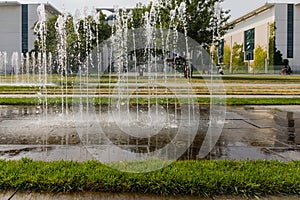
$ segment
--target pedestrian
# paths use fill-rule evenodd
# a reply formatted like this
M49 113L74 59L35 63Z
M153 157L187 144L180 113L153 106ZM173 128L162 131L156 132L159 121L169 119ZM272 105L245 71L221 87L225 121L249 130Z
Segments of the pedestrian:
M284 76L287 72L287 66L284 66L282 69L282 73Z
M286 71L286 75L287 74L289 75L293 73L292 69L291 69L290 65L287 65Z
M284 67L282 69L282 74L285 74L283 75L288 74L289 75L293 73L292 69L289 64L289 60L288 59L284 59L283 61Z
M219 66L218 69L218 73L222 75L224 75L224 72L221 66Z

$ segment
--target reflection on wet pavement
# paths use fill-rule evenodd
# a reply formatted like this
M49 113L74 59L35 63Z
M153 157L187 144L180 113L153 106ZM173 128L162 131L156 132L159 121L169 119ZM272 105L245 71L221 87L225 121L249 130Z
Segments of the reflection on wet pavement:
M228 107L224 127L221 136L213 150L206 158L211 159L273 159L285 161L300 159L300 111L299 106L251 106L246 107ZM53 117L52 115L47 116L47 124L43 124L39 117L40 109L32 107L0 107L0 158L5 159L19 159L25 157L41 160L74 160L81 161L93 159L93 157L80 140L72 117L60 116ZM200 124L198 132L191 146L180 159L197 159L200 147L207 129L208 124L207 115L200 117ZM159 147L148 143L153 140L134 140L130 137L120 138L112 134L111 141L117 142L126 149L134 151L150 151ZM173 130L177 129L172 127L157 137L160 139L155 141L160 147L164 145L163 141L169 142L174 136ZM109 126L102 126L113 132L114 128ZM58 112L53 107L52 113ZM168 138L162 136L167 132Z
M222 152L222 154L216 155L212 158L219 159L273 159L285 161L300 159L300 143L299 132L300 114L298 106L255 106L251 107L228 108L226 123L221 137L218 144L214 149L222 149L216 152Z

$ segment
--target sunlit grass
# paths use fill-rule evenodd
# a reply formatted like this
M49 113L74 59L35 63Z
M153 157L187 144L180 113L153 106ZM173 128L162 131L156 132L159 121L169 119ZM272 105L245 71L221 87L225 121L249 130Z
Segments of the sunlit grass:
M128 173L119 171L109 167L96 161L79 162L63 161L43 162L45 161L34 161L30 159L23 159L18 161L8 161L0 160L0 187L2 191L8 191L18 189L24 191L47 192L57 193L58 192L79 192L90 191L103 192L146 193L169 195L195 195L204 196L229 195L244 195L251 196L284 194L289 195L300 195L300 161L287 162L259 160L235 161L224 160L222 161L177 161L159 170L146 173ZM135 169L140 168L140 172L149 165L155 165L155 162L165 162L163 161L146 161L141 165L136 165ZM122 162L122 165L134 166L135 162Z
M157 103L156 95L160 99L160 103L178 103L178 95L197 95L197 102L200 104L210 104L210 98L206 97L212 93L213 95L218 94L225 95L236 95L236 97L226 99L227 105L256 105L260 104L265 105L296 105L300 104L298 98L290 98L291 95L297 97L300 93L300 86L296 85L300 82L300 76L296 75L291 76L269 75L237 75L213 76L218 83L229 83L222 86L225 88L213 88L213 90L217 90L221 89L221 91L210 91L208 87L204 84L210 82L210 76L196 76L190 80L180 77L176 78L176 83L181 86L173 85L164 86L164 79L158 80L152 88L148 84L144 84L149 81L148 77L131 77L127 80L131 85L119 87L116 83L118 78L116 75L111 75L106 74L100 77L93 75L86 80L83 78L83 84L78 84L78 77L74 75L70 76L63 76L52 74L47 81L51 85L43 85L43 83L28 85L24 84L19 85L15 83L14 79L25 81L28 78L37 79L41 78L38 74L31 77L23 75L15 76L0 76L0 82L11 81L11 84L4 84L0 85L0 95L3 95L0 99L0 104L5 105L34 105L47 102L49 104L59 104L66 99L69 104L74 103L73 95L82 95L82 99L87 99L87 96L95 96L89 101L97 105L111 103L114 95L118 95L120 90L127 89L121 94L130 95L130 103L137 103L141 104L152 103ZM243 95L259 95L254 98L243 98ZM258 96L261 95L270 95L270 97L264 98ZM280 95L282 98L275 98L271 95ZM85 81L90 81L91 85L85 84ZM237 83L245 83L249 85L240 85ZM188 102L186 99L180 102ZM184 83L191 82L191 85ZM294 84L287 86L287 83ZM284 95L289 95L289 97L284 97ZM139 84L138 88L135 83ZM15 95L9 97L8 95Z

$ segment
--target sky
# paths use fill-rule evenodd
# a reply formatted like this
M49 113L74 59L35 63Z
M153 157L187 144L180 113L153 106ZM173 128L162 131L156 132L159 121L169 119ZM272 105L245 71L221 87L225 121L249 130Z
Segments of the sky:
M139 2L148 4L151 0L18 0L21 2L40 2L44 3L48 2L62 12L68 12L74 14L77 9L82 10L86 7L90 9L95 8L112 8L115 6L119 6L120 8L127 7L134 7L138 1ZM231 10L230 15L231 13L231 21L263 5L268 2L268 3L281 2L300 2L300 0L226 0L220 5L227 10ZM6 0L9 1L14 1L12 0Z

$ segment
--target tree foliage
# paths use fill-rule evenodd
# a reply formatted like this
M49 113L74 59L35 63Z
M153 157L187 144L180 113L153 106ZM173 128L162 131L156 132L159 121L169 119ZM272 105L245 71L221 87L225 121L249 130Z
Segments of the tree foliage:
M246 63L244 62L244 58L243 45L241 44L234 43L232 50L232 70L234 71L246 66Z
M230 18L229 11L216 6L224 0L161 0L157 3L150 2L148 5L137 4L132 11L128 13L123 10L116 14L121 16L119 24L122 28L126 25L128 29L144 28L147 22L153 27L175 30L185 34L199 43L209 48L213 42L217 42L231 27L227 22ZM66 19L64 26L66 38L65 51L67 55L66 60L69 72L76 72L81 63L85 60L87 56L98 44L107 39L120 27L112 27L105 22L105 15L100 13L97 20L94 16L87 16L75 23L73 16L62 16ZM59 46L57 27L58 15L48 19L46 23L47 28L45 45L46 51L52 53L54 62L55 68L59 70L59 63L57 63L57 58L59 54L57 47ZM41 51L43 45L37 41L35 47L35 51ZM144 56L145 52L141 52L141 57ZM125 22L124 18L129 19Z
M276 47L276 43L275 41L276 37L275 32L276 28L275 23L271 23L269 28L270 28L269 45L269 66L282 65L283 65L283 61L282 54Z
M224 66L229 68L230 66L230 55L231 57L230 46L226 44L224 46L224 60L223 64Z
M232 48L232 53L228 44L225 44L224 47L224 63L223 63L225 67L230 68L230 64L232 65L232 71L235 71L241 69L246 66L246 62L245 64L244 59L243 45L235 43L234 44ZM229 57L233 56L232 57L232 58ZM233 63L230 63L231 61Z
M131 24L132 27L137 28L142 28L144 23L142 18L147 11L150 15L154 10L156 13L154 21L158 29L160 27L168 29L170 28L172 29L174 28L180 32L184 34L186 29L187 33L187 36L195 40L200 44L211 44L215 38L219 38L223 36L229 28L233 28L228 22L230 17L229 10L223 10L220 6L216 16L216 4L223 2L223 0L160 0L159 5L153 5L152 1L148 6L142 6L140 3L133 11L133 21ZM185 13L182 13L183 4L181 3L185 3ZM185 16L185 20L180 19L182 14L186 15ZM175 16L174 20L171 16Z
M59 38L60 34L57 29L57 25L59 16L53 16L49 18L46 22L46 27L47 27L45 35L46 35L45 47L47 53L52 52L54 73L59 69L58 62L59 50L61 50L57 48L65 48L66 56L66 62L68 66L68 72L77 72L79 64L83 62L86 58L89 53L96 47L97 43L100 43L110 37L111 33L111 28L105 21L105 15L99 12L98 20L98 24L92 16L88 16L78 22L75 27L73 18L71 15L65 16L61 16L65 19L63 24L64 30L65 40L65 47L61 47L59 44ZM35 48L34 51L39 52L44 48L38 39L35 44Z
M259 44L255 49L255 51L254 56L255 54L254 61L254 70L259 70L264 69L265 65L265 61L267 57L267 53L266 50L264 50Z

